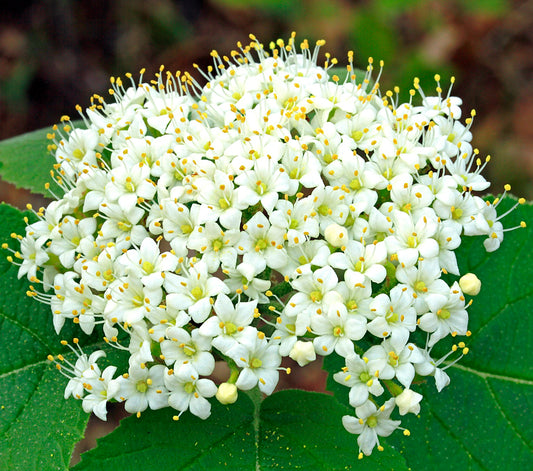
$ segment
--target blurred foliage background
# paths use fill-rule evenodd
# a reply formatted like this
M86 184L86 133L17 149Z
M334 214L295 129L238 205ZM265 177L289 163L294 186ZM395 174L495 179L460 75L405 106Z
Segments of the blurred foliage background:
M29 0L4 4L0 21L0 140L56 123L65 113L76 119L75 104L86 106L92 93L106 95L110 77L146 68L148 78L163 64L170 70L187 70L197 76L191 64L206 66L210 63L209 52L215 48L222 53L228 53L238 41L246 42L251 31L265 43L296 31L298 39L326 39L326 48L344 66L347 50L355 50L356 66L366 68L368 56L386 61L381 83L383 92L397 84L406 98L416 75L427 93L435 88L434 75L440 73L445 91L453 74L456 78L453 92L464 100L464 115L474 108L478 111L473 126L474 144L483 156L490 154L493 158L486 171L493 184L490 191L500 193L505 183L511 183L515 194L533 200L533 22L533 0L517 0L244 0L119 0L111 1ZM319 368L294 369L280 386L324 390L324 375ZM43 204L41 198L0 182L0 199L21 208L30 200L35 205ZM122 415L118 408L108 424L95 421L86 441L80 445L78 452L94 445L94 437L106 433Z

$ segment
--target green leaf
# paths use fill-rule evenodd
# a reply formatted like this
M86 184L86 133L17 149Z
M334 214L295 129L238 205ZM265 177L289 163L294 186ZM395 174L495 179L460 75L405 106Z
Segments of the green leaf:
M176 422L171 420L172 410L168 409L143 413L140 419L132 417L123 420L118 429L98 441L98 447L83 454L81 462L72 469L79 471L107 468L114 469L142 469L146 471L165 469L179 469L185 471L235 469L246 471L282 469L310 469L321 471L372 469L403 471L407 469L402 457L392 448L363 461L357 460L358 450L355 437L344 430L341 423L342 416L349 410L329 395L292 390L278 392L267 398L256 407L246 394L241 394L237 403L225 407L213 401L212 414L205 422L187 412Z
M54 157L48 152L47 147L48 141L46 135L52 131L51 127L38 130L0 141L0 177L4 180L14 184L18 188L28 189L35 193L42 194L46 193L44 186L47 183L53 184L50 171L55 163Z
M253 415L253 403L244 393L232 406L224 406L213 400L212 415L204 421L187 412L182 415L179 421L173 421L173 410L169 408L144 412L139 419L135 415L122 420L120 426L107 436L98 440L98 446L94 449L82 454L80 462L72 469L78 471L100 469L138 469L159 471L163 469L196 470L213 470L226 468L243 470L255 468L255 455Z
M386 447L383 452L358 460L358 447L355 436L347 432L342 425L342 415L353 414L353 408L346 407L329 395L296 390L286 390L274 394L263 401L260 415L259 460L260 470L281 469L297 469L322 471L351 470L389 470L400 471L408 469L402 456L393 447Z
M514 227L523 220L530 224L527 228L507 232L499 250L488 254L482 245L483 237L465 237L456 253L461 274L473 272L482 280L482 288L469 310L469 327L473 335L465 340L471 351L458 363L446 369L452 381L440 394L436 392L433 377L411 388L424 395L419 416L408 415L402 418L402 425L410 430L411 436L407 438L396 432L387 441L396 445L412 469L432 469L447 470L458 469L507 470L511 464L515 469L529 469L531 465L533 434L533 420L530 412L533 405L533 370L531 366L531 352L533 348L533 286L530 281L533 277L533 204L524 204L503 219L504 227ZM347 401L347 388L331 384L339 401ZM497 212L501 215L517 201L508 197L503 200ZM327 368L330 372L340 371L341 364L328 357Z
M510 2L507 0L472 0L463 3L462 6L466 12L475 15L479 15L484 14L494 16L502 16L509 11L510 7Z
M89 417L81 408L81 402L73 399L64 400L63 393L67 381L46 359L48 354L64 353L66 358L72 360L74 356L61 345L53 327L50 307L39 303L25 295L28 283L17 279L17 268L6 260L7 250L0 259L0 359L0 470L67 470L76 441L81 439ZM0 217L2 221L0 232L0 244L6 242L15 249L17 244L10 236L11 232L24 233L23 215L32 216L29 212L23 213L5 204L0 204ZM101 347L85 336L79 335L84 341L88 352ZM71 339L74 331L69 324L62 332L62 338Z
M0 141L0 178L13 184L18 188L27 189L34 193L50 196L45 189L45 183L50 183L52 191L59 195L63 194L62 189L57 186L51 177L50 172L56 162L54 157L48 152L47 147L50 142L47 138L47 134L53 132L52 127L48 127ZM82 120L71 122L74 128L85 128Z
M215 0L214 3L221 8L228 9L245 9L249 10L254 9L260 10L267 14L277 17L283 17L288 15L301 16L301 12L303 8L302 0L293 0L291 3L284 0Z

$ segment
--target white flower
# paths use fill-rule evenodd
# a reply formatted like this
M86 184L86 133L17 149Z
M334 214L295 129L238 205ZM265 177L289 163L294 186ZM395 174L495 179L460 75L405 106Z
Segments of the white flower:
M215 169L214 180L207 178L198 178L195 182L195 186L198 190L198 201L205 204L213 214L217 215L222 225L228 229L237 229L241 222L242 210L246 209L250 204L246 201L246 193L239 187L235 188L234 184L227 174Z
M325 267L328 262L328 258L331 253L327 244L324 240L318 239L313 239L297 246L289 247L287 249L288 260L286 265L281 270L282 274L290 278L294 278L310 270L311 266Z
M117 379L120 385L120 389L117 394L122 401L125 401L125 408L127 412L134 413L141 413L149 407L154 410L168 406L168 392L164 384L164 377L165 367L162 365L155 365L149 368L131 364L127 374Z
M120 386L118 380L113 378L117 368L114 366L107 366L99 377L89 377L84 385L84 387L87 393L82 400L82 405L84 412L88 413L92 412L99 418L105 421L107 417L107 402L114 398L118 395Z
M480 293L481 286L481 282L477 276L473 273L467 273L461 277L459 281L459 285L463 293L471 296L475 296Z
M282 229L287 233L284 237L287 241L289 246L301 244L313 237L317 237L319 233L318 221L310 215L313 209L311 199L306 198L299 199L293 204L289 201L280 199L276 205L275 210L270 216L270 221L272 225Z
M210 352L211 348L211 341L210 337L203 336L199 329L195 329L190 333L183 328L174 326L169 328L166 332L167 340L161 341L161 352L165 362L168 365L173 365L174 369L178 369L183 365L188 364L192 365L198 374L206 376L213 372L215 365L215 360L213 356Z
M306 331L310 321L310 314L319 313L325 310L323 300L325 295L336 287L338 282L337 276L331 267L327 266L310 273L304 274L290 283L297 292L289 300L285 308L286 314L291 317L297 317L296 324L296 335L302 335Z
M49 257L46 251L42 246L42 243L30 236L26 236L21 241L21 248L22 262L18 272L18 279L26 275L28 280L30 281L36 277L37 270L49 260Z
M243 293L251 299L254 299L261 303L268 303L268 298L264 293L271 287L271 281L256 277L266 270L266 261L254 258L253 260L247 252L243 257L243 262L238 265L234 268L224 269L223 271L228 277L225 281L225 283L231 291L239 294Z
M391 203L385 203L383 207L387 209L391 206L395 210L403 211L417 217L421 210L431 206L434 196L429 188L425 185L418 183L413 184L413 177L409 174L402 174L393 178L390 183L392 188L390 195Z
M177 257L169 252L161 253L157 244L152 238L146 238L141 244L139 249L131 249L117 259L117 263L124 265L124 272L128 275L140 278L143 284L150 288L154 288L162 286L164 281L165 272L170 272L176 269L178 262Z
M101 216L106 219L101 228L99 234L102 239L107 240L115 240L117 245L123 245L125 249L133 244L140 245L144 239L148 237L148 232L144 226L140 223L145 211L141 208L137 206L128 208L121 208L118 204L110 203L102 203L100 208Z
M281 362L278 346L267 342L264 336L259 334L253 335L249 335L240 339L240 342L230 349L227 353L235 362L242 369L237 380L236 385L239 389L248 390L258 385L260 391L268 395L272 393L279 379L279 375L278 368Z
M414 299L414 307L419 315L423 314L429 310L425 299L436 294L446 295L449 290L449 286L440 278L441 274L441 270L439 266L438 259L432 258L419 261L417 266L398 266L396 270L396 279L408 287L407 291Z
M204 420L211 414L211 405L206 398L213 397L217 392L217 388L214 382L205 378L200 379L198 374L191 364L184 364L180 368L173 371L167 369L164 375L164 379L165 385L170 393L168 397L168 404L181 413L189 409L192 414Z
M419 216L415 221L406 213L399 211L393 212L394 228L394 234L386 238L385 241L389 254L396 253L400 263L410 266L415 264L419 257L428 258L437 257L439 250L439 246L437 242L433 237L437 230L438 224L437 219L432 210L429 210Z
M178 256L187 256L187 245L190 237L197 228L209 220L213 223L216 219L216 214L209 212L201 211L202 207L198 204L193 204L190 209L187 206L176 201L171 198L166 198L161 204L163 208L162 226L165 239L170 242L173 249Z
M315 188L310 196L312 200L314 211L311 215L317 217L318 219L321 231L323 231L330 225L335 223L340 224L344 223L348 215L348 206L344 201L345 195L343 191L342 191L329 186L325 187L319 187Z
M394 408L395 404L394 397L387 401L378 409L373 402L367 401L361 405L355 408L356 417L345 415L342 419L343 425L348 432L359 435L357 440L360 451L366 455L370 455L374 447L379 444L378 436L388 437L399 426L401 422L390 419L390 415Z
M439 392L450 383L450 378L444 370L447 368L439 368L439 365L447 358L449 354L446 355L438 361L433 360L428 350L423 350L418 347L418 357L414 363L416 373L425 376L434 376L437 390Z
M63 275L58 273L54 280L54 288L57 295L51 299L51 304L54 315L54 326L58 334L64 323L65 319L74 319L74 322L79 324L82 330L87 334L92 334L95 324L96 318L100 318L106 304L105 300L99 296L95 294L87 287L76 280L77 276L75 272L68 272Z
M302 367L315 360L316 356L315 349L312 342L308 342L297 340L289 353L289 357L298 363L300 367Z
M335 373L333 377L335 381L346 386L350 387L349 398L350 405L356 407L365 403L368 399L369 395L378 396L382 394L384 390L379 381L379 372L386 362L379 363L377 362L370 363L366 357L362 358L356 354L346 357L346 366L341 372Z
M330 255L328 260L332 267L346 270L346 274L362 274L360 283L364 283L365 277L376 283L381 283L385 278L386 274L386 270L383 264L386 260L387 254L387 249L384 242L378 242L371 244L365 246L359 242L352 240L347 243L342 252L336 252Z
M109 202L118 203L121 207L128 208L135 206L139 198L146 200L150 200L154 195L156 191L156 186L154 182L149 179L150 175L150 168L142 162L129 168L123 165L112 169L110 173L110 180L105 187L105 196Z
M384 293L378 295L370 304L370 316L371 320L367 326L368 331L374 335L381 338L386 338L390 336L391 343L395 350L401 351L408 341L410 333L414 331L416 327L416 311L413 306L413 299L409 292L401 285L397 285L390 291L390 296Z
M224 405L231 404L235 403L238 397L238 390L235 384L225 382L220 384L216 394L216 398L220 403Z
M465 299L461 291L457 282L455 282L450 289L448 295L437 295L430 297L426 300L431 311L423 315L419 320L419 325L422 330L432 333L427 346L431 347L442 338L454 332L459 335L465 335L467 331L468 319L468 315L465 306Z
M424 361L417 348L412 344L408 344L400 350L396 350L392 344L390 339L385 339L381 344L370 347L365 354L369 361L370 369L380 368L379 373L381 379L393 379L395 376L405 388L409 388L415 375L415 370L413 363Z
M241 235L239 251L247 254L249 263L261 265L264 263L268 266L279 271L286 264L287 260L286 250L283 245L284 241L283 236L283 232L279 227L271 226L269 220L260 212L258 212L243 225L244 232Z
M343 417L345 429L359 435L360 458L400 425L389 416L396 403L402 414L419 412L421 396L410 389L416 374L434 377L438 392L451 381L445 370L469 351L462 341L437 361L431 357L434 345L448 335L467 335L468 313L463 292L476 295L480 281L468 274L450 288L442 274L460 275L455 252L464 236L483 235L486 250L497 250L505 234L501 219L525 200L521 199L498 216L498 199L491 203L473 194L489 186L481 174L489 158L482 162L471 143L474 112L461 124L461 100L443 92L437 75L437 97L425 96L417 79L413 82L422 102L412 92L408 102L401 102L398 91L381 93L371 60L366 73L355 82L353 53L349 53L348 75L341 81L330 70L336 61L327 54L325 67L317 65L321 40L312 51L305 39L298 48L294 35L265 47L251 34L251 41L224 57L212 51L213 65L200 73L206 84L202 86L188 73L172 73L161 68L153 80L111 78L111 101L94 94L89 109L78 108L86 129L76 129L68 116L49 136L56 161L52 175L62 196L46 207L27 215L25 236L13 234L18 250L2 245L21 276L30 279L27 295L51 307L54 329L61 331L66 320L128 354L129 369L116 374L114 364L102 371L97 363L103 351L88 356L75 350L75 365L59 356L61 370L69 381L64 395L83 400L83 408L105 419L108 400L125 401L125 410L136 413L169 405L182 413L188 409L203 420L211 414L208 398L215 395L223 405L236 402L238 389L271 394L277 386L282 358L288 356L303 365L334 351L345 358L345 366L333 379L349 388L349 403L356 408L357 417ZM227 362L232 372L228 380L219 386L205 376L213 373L217 359ZM382 379L396 396L378 408L374 400L384 392ZM462 355L442 367L442 363L460 347ZM391 382L398 381L405 391L399 395Z
M212 307L212 298L221 293L228 293L229 289L222 280L209 274L208 270L208 266L203 259L188 267L186 276L182 276L170 273L165 277L164 286L168 293L166 298L168 306L173 309L182 310L187 309L189 314L194 321L199 323L205 321L209 315Z
M395 397L395 402L399 409L400 415L405 415L408 413L418 414L420 410L420 404L419 404L423 397L422 395L413 391L409 389L404 389L402 393Z
M320 355L329 355L334 351L344 358L354 354L354 345L353 341L361 339L366 332L366 320L361 316L353 316L348 313L345 305L341 303L335 303L330 305L326 313L319 315L313 315L311 318L311 330L318 336L312 340L316 351Z
M60 261L64 267L69 268L73 266L76 252L84 239L93 241L96 228L96 220L93 218L86 218L79 220L72 218L66 217L58 224L58 232L61 237L53 239L49 248L50 252L58 256Z
M130 276L117 280L110 285L108 292L113 294L107 302L104 311L104 316L109 320L117 319L115 322L125 322L133 324L142 320L147 313L158 307L162 299L163 293L160 287L149 288L143 285L141 280Z
M250 206L254 205L260 202L263 208L270 214L277 202L279 197L279 193L286 193L289 189L289 177L285 169L278 164L271 156L264 156L254 161L253 170L248 170L235 178L235 183L239 185L243 193L243 198L247 201Z
M224 230L216 223L209 221L204 226L201 226L194 232L190 234L187 244L187 248L199 251L202 255L202 262L206 263L208 268L209 272L215 272L221 264L226 267L230 267L235 266L237 255L237 251L236 246L241 237L241 233L237 229Z
M348 233L345 227L341 226L337 224L331 224L326 228L324 232L324 236L327 242L334 247L341 247L347 242L348 238Z
M75 365L68 363L68 369L63 367L59 368L63 373L66 369L72 375L65 389L64 394L65 400L70 396L79 399L84 395L84 385L88 379L96 378L100 377L100 369L97 364L98 359L106 356L105 352L101 350L97 350L90 354L88 358L85 353L80 354L75 352L78 356Z
M239 302L234 306L229 297L224 294L219 294L213 306L215 315L206 320L199 328L199 332L205 336L214 337L212 341L213 346L225 354L236 344L241 336L255 335L248 329L254 317L254 313L257 305L257 301L243 302Z

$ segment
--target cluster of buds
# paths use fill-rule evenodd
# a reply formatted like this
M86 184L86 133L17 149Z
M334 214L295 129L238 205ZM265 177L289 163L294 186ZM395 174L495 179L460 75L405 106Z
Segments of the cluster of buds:
M210 414L212 396L226 405L236 401L239 391L256 388L268 396L277 386L283 357L292 357L301 367L321 356L338 354L346 364L333 378L348 389L355 416L343 417L345 429L357 434L361 457L401 425L390 413L418 413L422 396L410 389L415 375L432 376L439 391L449 383L447 357L433 359L432 347L446 336L469 336L466 295L479 292L479 280L472 275L450 285L442 279L443 272L460 276L455 253L462 236L484 235L486 250L497 250L505 230L496 211L497 201L490 203L474 194L490 186L481 173L485 165L471 144L474 112L462 122L461 100L442 90L436 75L436 95L427 97L416 79L408 102L400 103L398 89L381 94L372 59L356 78L351 51L343 80L330 69L338 62L327 53L324 65L317 65L321 40L312 49L306 40L297 48L293 34L286 43L280 39L266 48L254 38L224 57L212 51L213 65L201 72L203 85L187 72L173 74L161 68L152 81L112 78L109 102L95 94L88 109L78 108L86 126L76 127L66 115L48 138L57 163L53 175L62 192L48 207L39 209L20 238L19 277L26 276L32 284L27 294L51 306L54 326L59 334L65 322L75 322L85 334L100 333L106 342L130 355L128 371L98 367L103 351L87 353L72 347L78 358L73 364L60 357L59 369L70 379L64 394L82 400L84 409L105 420L108 401L122 401L130 414L169 406L177 410L176 420L185 410L205 420ZM217 386L212 377L216 361L227 362L230 372L226 381ZM469 350L461 341L450 352L456 359Z

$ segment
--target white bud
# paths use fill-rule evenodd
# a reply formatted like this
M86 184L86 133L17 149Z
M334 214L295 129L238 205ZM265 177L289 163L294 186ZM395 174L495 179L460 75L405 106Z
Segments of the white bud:
M419 403L423 397L422 395L413 391L409 389L405 389L402 393L395 397L396 404L399 408L399 412L402 416L408 413L418 414L420 410L420 405Z
M348 233L345 227L338 224L331 224L325 229L324 236L327 242L334 247L341 247L348 242Z
M316 355L314 347L312 342L297 341L294 345L289 354L289 357L298 363L302 367L316 359Z
M235 384L225 382L219 385L218 390L216 394L216 398L220 403L225 405L227 404L231 404L235 403L238 397L238 392L237 388Z
M468 273L461 277L459 281L459 285L464 294L468 295L473 296L477 295L480 291L481 286L481 282L475 274L471 273Z

